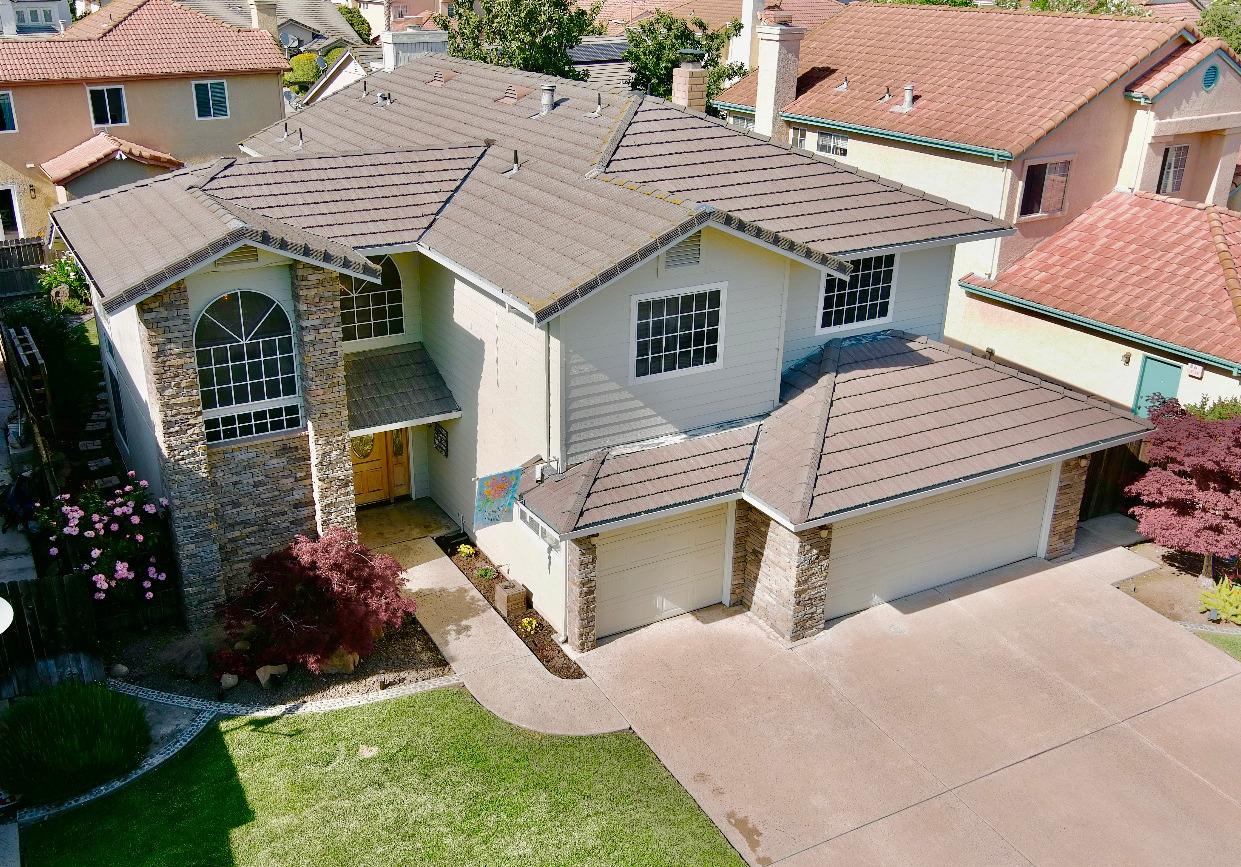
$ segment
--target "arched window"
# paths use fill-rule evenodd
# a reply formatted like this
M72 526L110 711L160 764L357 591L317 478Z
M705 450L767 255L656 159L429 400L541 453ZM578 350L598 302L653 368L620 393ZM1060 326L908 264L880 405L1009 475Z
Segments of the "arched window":
M293 338L289 318L279 304L266 295L252 291L240 290L222 296L207 307L196 325L194 340L207 442L217 442L295 428L301 424Z
M342 276L341 306L342 340L347 341L404 334L401 280L396 264L389 256L381 260L381 282L377 284Z

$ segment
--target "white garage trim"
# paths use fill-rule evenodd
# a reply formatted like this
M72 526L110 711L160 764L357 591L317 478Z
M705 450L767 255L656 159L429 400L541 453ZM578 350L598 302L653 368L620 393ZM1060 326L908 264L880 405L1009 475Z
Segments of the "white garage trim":
M1057 495L1063 462L1059 462L1054 466L1049 479L1043 520L1040 532L1039 544L1037 554L1041 559L1046 557L1049 541L1050 532L1055 510Z

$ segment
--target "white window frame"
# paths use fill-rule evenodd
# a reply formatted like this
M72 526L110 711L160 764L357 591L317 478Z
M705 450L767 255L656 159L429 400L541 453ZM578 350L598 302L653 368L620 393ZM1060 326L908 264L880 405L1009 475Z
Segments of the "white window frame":
M14 134L19 131L19 127L14 96L12 90L0 90L0 95L7 94L9 101L10 109L13 116L13 120L14 126L12 130L0 130L0 134Z
M852 263L867 258L876 258L886 255L892 255L894 259L892 285L888 301L888 312L885 317L838 325L824 326L822 324L827 292L827 281L841 278L829 272L821 272L822 276L815 315L815 335L834 334L850 331L872 330L876 327L891 323L894 319L900 274L901 255L898 251L888 254L879 254L848 260Z
M725 327L727 315L727 280L691 286L659 290L631 296L628 379L631 385L652 382L719 369L722 365L724 357ZM636 375L638 304L643 301L712 291L720 290L720 318L718 330L716 360L711 363L641 376Z
M1160 152L1160 165L1156 182L1156 194L1171 197L1179 197L1184 188L1184 183L1188 170L1191 147L1188 142L1169 142L1163 146ZM1176 189L1163 190L1164 174L1168 166L1168 159L1175 150L1184 153L1184 162L1180 169L1181 176Z
M846 133L830 131L817 131L814 151L819 154L831 157L844 157L848 155L849 137ZM830 142L843 142L843 144L830 145L825 149L823 145ZM835 149L839 146L840 152Z
M19 186L12 184L0 184L0 191L8 190L12 197L14 207L18 238L26 238L20 206ZM2 236L2 228L0 228L0 236Z
M300 361L300 345L296 317L286 304L270 293L262 290L240 287L216 294L204 306L195 318L191 334L191 343L195 364L195 389L199 399L200 416L202 421L204 437L206 436L206 422L208 418L220 418L250 412L283 408L296 403L299 415L299 425L278 430L205 442L207 447L226 447L253 440L290 435L306 430L308 425L306 397L303 385ZM198 347L196 340L197 328L202 318L216 301L235 292L251 292L268 297L287 316L289 321L296 392L295 396L270 399L209 409L202 405L202 386L199 380Z
M388 334L348 338L345 334L345 328L354 328L355 334L358 326L356 318L357 306L351 311L356 315L353 323L346 325L343 320L345 311L343 297L346 291L342 281L341 324L341 341L348 351L359 351L373 345L372 341L388 341L394 338L399 340L408 334L406 323L406 293L404 292L403 277L395 259L390 256L381 256L374 262L382 268L386 259L397 271L399 283L400 307L400 320L394 320L385 316L384 322L389 324ZM351 290L349 294L356 297L359 289L370 292L376 291L373 287L378 286L380 291L386 293L392 290L382 287L382 283L378 284L363 281L357 278L347 277L351 282ZM400 331L391 330L391 326L394 321L399 322ZM382 306L386 309L391 306L386 300ZM374 305L370 304L367 309L374 310ZM373 325L376 320L372 319L368 322Z
M92 129L104 129L129 125L129 118L128 101L124 85L120 84L107 84L105 85L94 85L86 87L87 110L91 119ZM94 91L101 90L105 91L118 88L121 92L122 110L125 118L123 122L98 124L95 119L91 95Z
M53 11L49 8L42 8L42 23L47 24L53 24Z
M206 79L204 80L196 80L191 82L191 95L195 119L199 121L205 121L229 119L231 115L231 100L226 79ZM201 84L210 86L215 83L223 84L225 97L225 113L221 115L210 115L205 117L198 115L197 86Z
M128 440L128 418L124 416L125 411L123 394L120 390L121 377L119 376L113 359L109 356L106 360L105 370L108 375L106 389L111 399L109 408L111 417L111 426L116 435L117 441L124 449L127 455L130 451ZM118 419L118 407L122 418Z
M802 127L790 127L790 146L796 149L807 150L806 142L809 134L809 131Z
M27 24L27 16L25 10L20 8L15 10L15 20L17 24L23 25Z
M1061 154L1052 156L1028 159L1023 164L1020 177L1015 204L1015 222L1027 222L1063 216L1068 211L1068 190L1073 174L1073 166L1075 162L1075 154ZM1026 189L1028 172L1032 167L1040 165L1048 165L1061 162L1068 162L1068 172L1065 179L1065 187L1060 209L1053 212L1040 212L1027 215L1020 215L1021 205Z

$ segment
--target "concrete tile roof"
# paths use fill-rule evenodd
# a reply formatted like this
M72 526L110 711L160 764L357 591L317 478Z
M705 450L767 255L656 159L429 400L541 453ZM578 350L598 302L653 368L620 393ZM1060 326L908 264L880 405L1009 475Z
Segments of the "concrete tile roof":
M587 64L619 61L628 49L628 42L625 36L585 36L580 44L569 49L569 57L574 64Z
M829 520L836 516L1068 454L1141 437L1151 425L1103 402L924 337L889 331L831 342L788 372L782 384L781 404L756 427L752 425L640 450L604 452L524 490L523 502L559 533L570 533L639 515L710 499L746 494L794 525Z
M1176 0L1176 2L1146 2L1142 4L1146 11L1154 17L1184 20L1190 23L1196 23L1201 16L1202 10L1199 6L1192 2L1185 2L1185 0Z
M381 348L345 353L344 364L350 431L360 431L405 425L459 413L461 409L422 343L414 343L388 348Z
M988 216L819 156L770 143L765 137L741 133L718 120L648 97L635 112L605 167L603 176L637 183L717 208L823 253L844 257L862 251L973 233L986 233L1004 229L1004 224Z
M350 44L360 44L361 40L342 16L337 6L329 0L277 0L277 23L282 24L292 21L324 36L342 40ZM238 27L251 27L250 5L246 0L175 0L181 4L213 18Z
M684 19L701 18L711 29L717 29L742 18L742 0L674 0L672 4L661 7L668 14ZM832 0L780 0L779 4L769 1L768 6L778 6L784 12L791 13L796 24L803 27L814 27L845 8L846 4ZM646 12L638 18L647 17L651 12Z
M54 184L63 184L120 155L147 164L173 169L182 167L183 163L171 155L101 132L61 154L41 164L40 167Z
M78 21L61 34L46 38L0 40L0 83L15 84L48 81L89 81L236 73L275 73L288 68L282 52L267 32L231 27L169 0L117 0Z
M111 314L150 295L237 246L248 243L377 281L380 270L350 247L269 218L198 190L202 168L184 170L73 201L52 211L53 229L62 237L86 270L87 276L102 297L104 307Z
M1147 99L1153 99L1208 57L1218 52L1235 57L1222 39L1216 38L1207 38L1191 44L1183 44L1127 86L1126 92Z
M627 25L649 14L662 5L663 0L602 0L602 5L597 21L604 26L607 35L619 35L624 33ZM589 10L594 5L590 0L578 0L578 5Z
M1130 74L1139 64L1186 29L1197 35L1186 22L1156 18L1126 18L990 9L852 3L806 35L801 47L797 99L782 108L784 113L1017 155L1026 150L1107 87ZM757 75L753 73L719 95L719 102L754 107ZM893 112L907 83L915 84L916 107L908 113ZM883 103L884 89L890 89L892 101ZM848 89L838 89L848 77Z
M1236 270L1241 257L1241 214L1228 209L1141 193L1115 192L1104 198L992 280L967 275L962 282L1241 364L1241 281Z

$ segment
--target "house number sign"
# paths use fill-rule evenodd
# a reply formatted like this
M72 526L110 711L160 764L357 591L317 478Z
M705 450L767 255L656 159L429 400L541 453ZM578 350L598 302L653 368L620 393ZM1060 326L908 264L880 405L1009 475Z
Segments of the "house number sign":
M448 455L448 441L446 429L439 423L432 424L433 441L434 449L446 458Z

